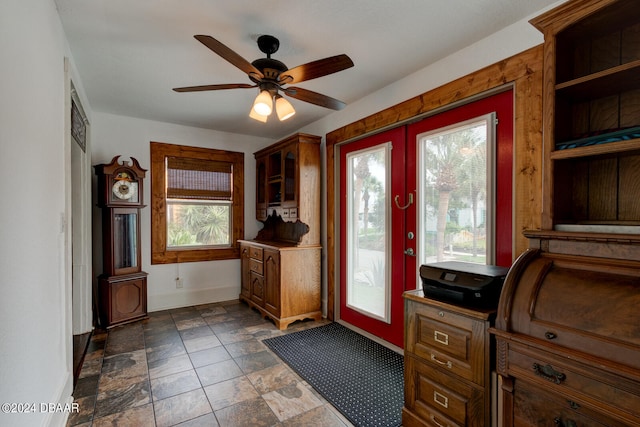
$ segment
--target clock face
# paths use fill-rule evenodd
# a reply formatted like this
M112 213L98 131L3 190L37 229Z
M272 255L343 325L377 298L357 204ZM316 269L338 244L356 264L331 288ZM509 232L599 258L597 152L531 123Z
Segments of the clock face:
M112 192L115 197L120 200L125 201L137 202L137 182L133 181L123 180L115 181L112 187Z

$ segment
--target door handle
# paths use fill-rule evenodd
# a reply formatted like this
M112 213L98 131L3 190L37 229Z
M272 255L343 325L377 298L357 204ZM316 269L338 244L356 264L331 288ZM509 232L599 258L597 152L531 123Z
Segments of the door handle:
M404 250L404 254L408 255L409 256L416 256L414 250L412 248L408 248Z

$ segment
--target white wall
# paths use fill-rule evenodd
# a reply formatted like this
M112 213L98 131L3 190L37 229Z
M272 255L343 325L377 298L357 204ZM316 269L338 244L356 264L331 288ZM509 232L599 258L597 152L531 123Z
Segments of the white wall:
M245 237L250 239L255 237L261 225L255 219L255 165L254 152L274 142L270 139L245 136L145 120L94 112L92 124L92 164L107 163L116 155L121 155L120 161L135 157L145 169L150 169L150 141L245 152L244 178L245 186ZM158 265L151 265L150 244L150 170L145 178L144 202L147 206L142 210L141 221L142 256L142 269L148 273L148 310L152 311L236 299L240 292L240 263L238 259L230 260ZM98 274L102 272L101 260L100 211L96 207L94 218L94 271ZM175 279L179 273L184 283L184 288L176 289Z
M64 67L65 41L53 0L3 0L0 4L0 95L0 196L2 200L0 221L0 403L69 403L72 385L71 360L71 302L69 217L70 213L70 199L66 193L69 175L66 166L70 151L64 137L65 77ZM6 414L0 410L0 426L17 426L63 425L67 414L41 412L37 405L37 412L30 414Z

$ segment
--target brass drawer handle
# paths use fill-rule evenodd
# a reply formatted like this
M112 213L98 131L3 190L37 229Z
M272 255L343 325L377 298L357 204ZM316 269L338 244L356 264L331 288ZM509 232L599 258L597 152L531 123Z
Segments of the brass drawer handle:
M547 365L543 366L537 363L533 363L533 370L535 374L552 382L559 384L566 379L566 374L556 371L551 365Z
M441 427L445 427L445 424L443 424L437 421L436 417L433 415L430 416L431 420L436 426Z
M434 390L434 396L433 398L434 402L440 405L446 409L447 407L448 409L448 397Z
M450 369L452 368L452 364L451 361L442 361L438 359L436 355L432 354L431 355L431 360L441 365L443 365Z
M435 332L434 330L434 340L439 343L444 345L448 345L448 338L449 338L448 334L441 332L436 330Z

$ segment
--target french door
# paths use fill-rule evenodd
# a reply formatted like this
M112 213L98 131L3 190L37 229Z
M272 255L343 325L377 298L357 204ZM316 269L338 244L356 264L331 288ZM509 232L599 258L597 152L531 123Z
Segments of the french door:
M340 244L338 291L339 299L339 319L399 347L403 347L404 314L402 292L420 287L418 272L419 264L447 260L453 260L509 266L511 262L512 234L513 93L509 90L433 116L407 126L403 126L340 146L339 194L340 218L339 226Z

